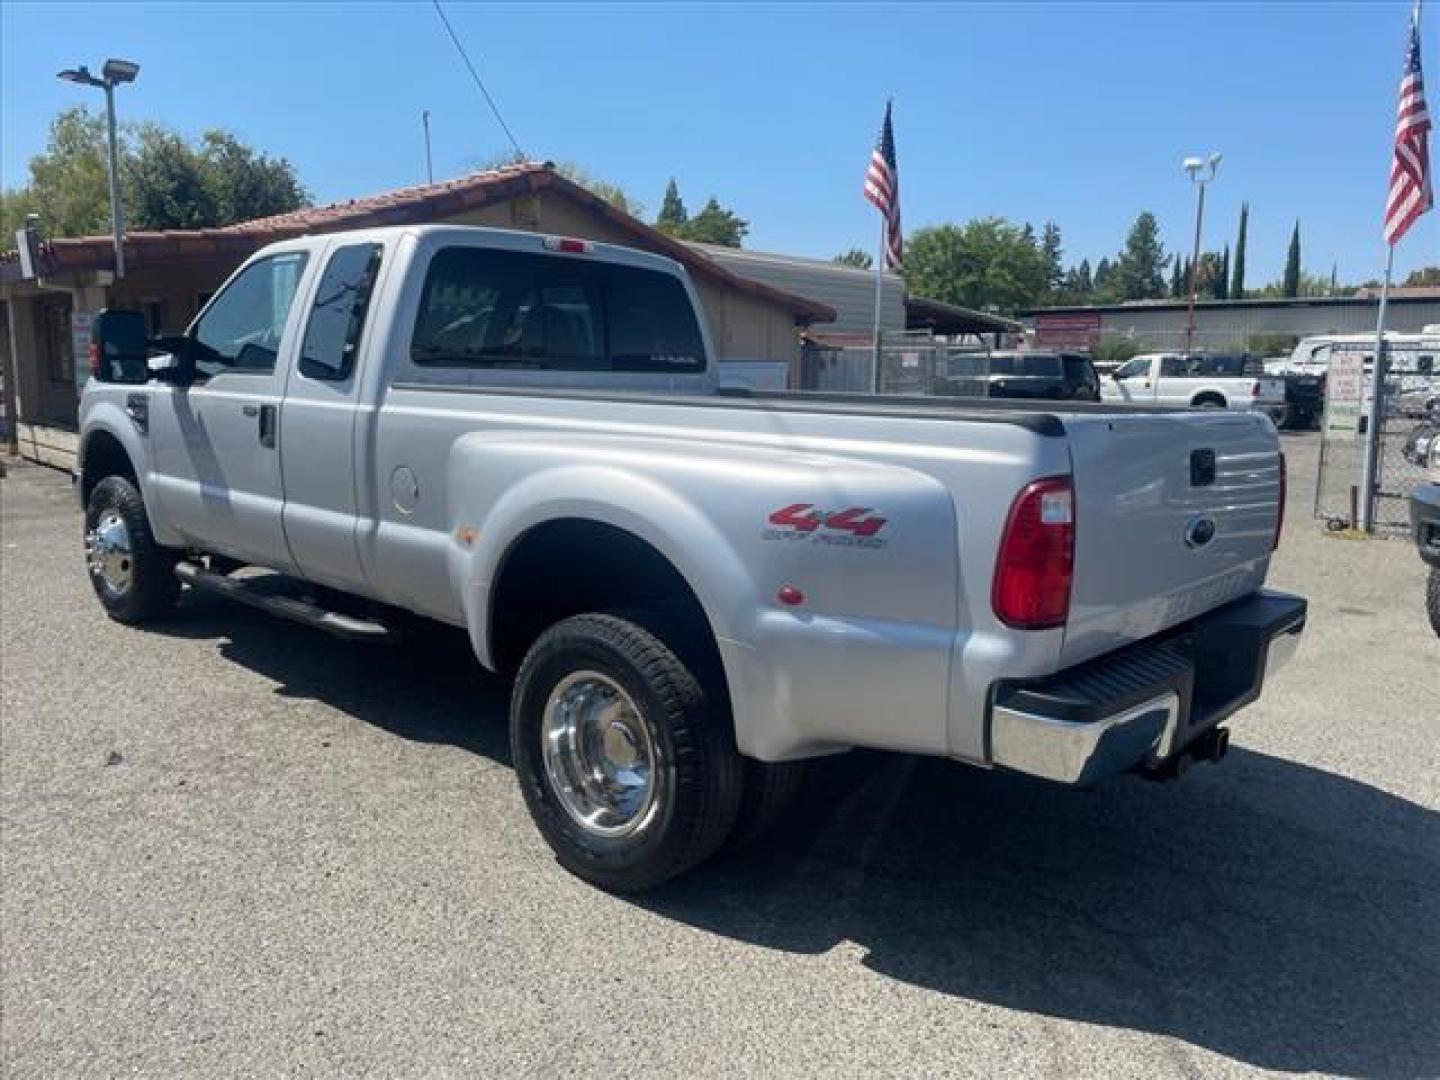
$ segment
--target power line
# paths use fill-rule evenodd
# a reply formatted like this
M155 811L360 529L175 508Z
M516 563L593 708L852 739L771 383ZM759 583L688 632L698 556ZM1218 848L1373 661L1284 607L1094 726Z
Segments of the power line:
M513 133L503 118L497 105L487 89L445 14L438 0L433 0L434 7L451 39L479 89L499 124L512 144L518 159L525 159L525 154Z

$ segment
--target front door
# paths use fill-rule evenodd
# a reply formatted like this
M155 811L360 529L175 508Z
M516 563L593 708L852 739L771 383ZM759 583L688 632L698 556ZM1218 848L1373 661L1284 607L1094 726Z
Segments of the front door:
M163 387L152 398L151 430L157 459L151 488L167 520L195 547L283 570L295 569L282 530L284 494L279 452L279 415L293 334L286 332L305 261L304 252L285 252L252 262L225 286L192 326L189 335L196 356L194 384L184 388Z

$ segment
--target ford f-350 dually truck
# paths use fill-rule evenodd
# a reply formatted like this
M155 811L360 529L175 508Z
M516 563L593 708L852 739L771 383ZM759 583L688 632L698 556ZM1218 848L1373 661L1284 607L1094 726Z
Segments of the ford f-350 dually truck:
M1285 471L1273 424L1259 412L722 391L696 294L680 265L656 255L581 240L496 230L424 225L322 235L276 243L251 257L206 305L183 337L147 340L140 314L114 310L98 316L82 411L79 477L89 575L104 610L126 624L165 615L184 588L214 591L353 639L388 639L414 614L466 629L480 664L515 677L509 721L514 763L529 812L564 867L609 890L642 890L684 871L780 814L800 761L861 747L940 756L1079 786L1132 770L1163 777L1225 752L1228 720L1295 649L1306 621L1305 601L1262 589L1283 518ZM298 586L289 593L247 568L266 568Z

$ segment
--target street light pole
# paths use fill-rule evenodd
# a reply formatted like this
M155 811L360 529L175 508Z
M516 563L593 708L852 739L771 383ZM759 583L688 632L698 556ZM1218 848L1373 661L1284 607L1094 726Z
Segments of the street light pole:
M1214 179L1221 157L1220 153L1212 153L1206 158L1191 157L1184 160L1183 166L1198 189L1196 218L1193 247L1188 286L1189 297L1185 349L1187 356L1192 350L1195 321L1195 311L1198 294L1198 275L1206 185Z
M118 164L118 141L114 89L119 84L133 82L138 74L139 65L131 61L108 59L103 67L101 79L93 76L86 66L61 71L57 76L63 80L102 89L106 100L108 147L108 180L116 279L123 278L125 273L123 244L124 222L119 187Z

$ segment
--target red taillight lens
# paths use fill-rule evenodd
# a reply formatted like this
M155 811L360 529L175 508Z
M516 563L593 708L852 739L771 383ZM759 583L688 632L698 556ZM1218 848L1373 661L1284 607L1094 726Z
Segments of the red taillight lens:
M1278 496L1277 519L1272 550L1278 548L1283 530L1288 492L1288 472L1286 459L1283 452L1278 452Z
M98 378L102 372L102 366L100 346L93 342L88 345L87 354L89 371L92 377Z
M1068 617L1073 578L1075 525L1073 485L1070 477L1052 477L1032 482L1022 490L1013 502L1001 540L992 594L992 606L997 617L1006 624L1017 629L1036 630L1064 625Z

